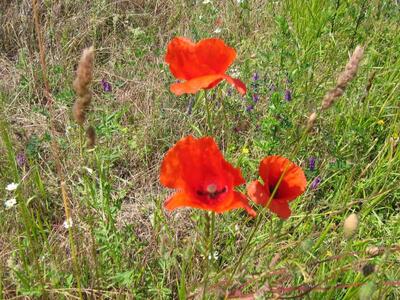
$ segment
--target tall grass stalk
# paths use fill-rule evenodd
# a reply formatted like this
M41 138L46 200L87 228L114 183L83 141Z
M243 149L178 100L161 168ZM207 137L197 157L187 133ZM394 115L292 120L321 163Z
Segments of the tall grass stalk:
M56 140L57 135L55 127L54 108L53 106L54 102L51 95L49 82L47 76L47 70L45 49L38 9L38 5L37 0L32 0L33 18L39 51L42 77L44 84L44 91L46 98L50 118L49 122L52 135L51 144L52 153L56 166L56 170L59 181L62 199L63 199L63 203L66 221L72 220L70 209L70 201L69 199L64 175L62 165L59 146ZM83 296L81 288L80 270L79 261L77 254L73 231L73 226L69 226L68 230L74 273L78 288L79 297L83 300Z

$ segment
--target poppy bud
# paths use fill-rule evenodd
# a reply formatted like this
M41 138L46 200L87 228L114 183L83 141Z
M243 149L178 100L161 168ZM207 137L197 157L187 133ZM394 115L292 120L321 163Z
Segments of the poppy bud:
M307 123L307 128L306 126L307 132L311 131L314 126L317 116L316 112L313 112L309 117Z
M370 247L369 246L366 250L366 253L369 255L373 257L378 255L382 253L384 251L378 247L374 246Z
M358 224L358 216L354 213L352 213L345 219L344 224L344 234L346 238L350 238L355 232L357 230Z

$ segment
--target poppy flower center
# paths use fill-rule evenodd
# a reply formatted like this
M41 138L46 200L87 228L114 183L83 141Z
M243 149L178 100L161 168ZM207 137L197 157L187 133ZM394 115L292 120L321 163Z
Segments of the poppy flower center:
M215 184L212 184L208 185L206 189L208 193L215 193L217 190L217 186Z
M276 187L276 185L268 185L268 188L269 190L271 196L274 191ZM279 198L279 187L278 187L275 193L273 198Z
M210 199L215 199L219 197L222 194L228 191L226 186L218 190L218 189L217 185L213 184L209 184L211 185L207 185L206 190L200 189L196 191L197 195L201 196L205 196Z

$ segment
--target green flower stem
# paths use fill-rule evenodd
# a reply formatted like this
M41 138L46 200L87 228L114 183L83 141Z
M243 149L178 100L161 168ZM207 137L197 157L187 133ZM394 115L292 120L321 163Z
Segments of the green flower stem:
M206 299L206 292L207 288L210 269L210 262L213 258L213 243L215 228L215 212L211 212L211 219L209 213L206 212L206 218L207 222L206 227L206 233L208 233L208 239L209 240L205 239L206 244L208 240L207 251L208 249L207 254L208 253L205 258L206 262L205 269L204 283L203 288L202 299Z
M260 225L265 223L268 220L264 220L263 216L264 216L266 210L269 206L275 195L290 165L289 163L285 168L280 177L278 181L266 204L260 212L261 216L258 217L255 225L252 230L240 255L238 261L228 279L226 288L225 293L225 300L228 296L228 289L237 271L241 265L243 259L253 239L255 234L261 226ZM307 130L304 130L300 139L299 143L297 143L292 155L294 157L299 153L300 147L303 143L307 135Z

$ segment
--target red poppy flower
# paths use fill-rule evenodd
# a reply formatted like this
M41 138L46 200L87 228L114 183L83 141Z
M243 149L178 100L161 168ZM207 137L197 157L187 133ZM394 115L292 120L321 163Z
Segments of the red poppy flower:
M164 205L168 210L173 210L179 207L190 207L213 211L219 213L238 208L244 208L250 215L255 216L255 211L251 208L245 195L239 192L234 191L234 187L245 183L241 173L240 169L235 168L225 160L214 140L210 137L205 137L196 139L191 136L187 136L179 141L167 152L162 163L160 175L160 181L166 187L175 189L178 191L167 199Z
M246 87L244 83L238 79L235 79L225 74L225 73L236 57L236 51L232 48L228 47L222 40L216 38L204 39L197 43L194 43L188 39L181 37L176 37L168 45L165 61L169 64L170 70L176 78L185 81L173 84L170 86L171 91L178 96L187 93L193 94L197 92L201 89L211 89L224 79L232 85L243 95L246 93Z
M284 157L278 156L267 156L261 162L259 168L259 174L265 184L261 184L259 181L254 181L249 185L247 190L250 198L255 202L263 206L266 206L272 193L279 181L282 174L284 173L283 177L272 200L270 202L268 208L282 219L288 219L291 213L288 202L292 201L302 194L305 190L306 186L306 178L302 169L298 166Z

